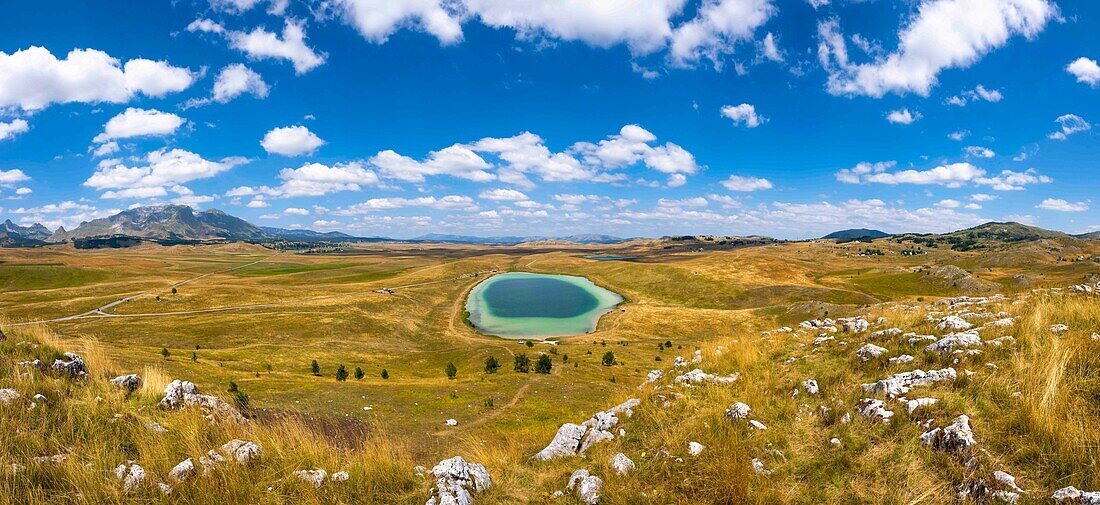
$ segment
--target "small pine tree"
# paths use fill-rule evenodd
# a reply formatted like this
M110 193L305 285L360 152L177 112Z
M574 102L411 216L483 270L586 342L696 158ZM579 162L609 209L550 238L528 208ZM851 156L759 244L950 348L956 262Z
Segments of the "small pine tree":
M229 392L237 392L238 390L238 385L233 381L229 381L229 386L227 390Z
M534 345L532 341L530 340L529 340L524 344L528 347L533 347Z
M381 378L384 379L384 380L389 378L389 374L387 370L385 369L384 368L381 372Z
M569 358L567 354L563 354L561 358L563 363L568 363L569 359Z
M197 353L193 352L192 351L191 359L193 362L197 362L198 358Z
M316 376L320 376L320 367L317 361L316 360L312 360L311 365L311 373Z
M356 380L360 380L364 378L365 374L361 367L356 367L355 369L354 376Z
M485 361L485 365L484 369L485 373L490 374L496 373L501 366L498 360L493 356L489 356Z
M535 367L535 372L542 374L547 374L551 373L552 366L552 362L549 356L545 354L540 354Z
M173 295L177 294L177 290L174 286L171 290L171 292Z
M613 366L616 362L614 353L611 351L607 351L602 358L602 364L605 366Z
M521 353L515 356L514 361L514 371L521 373L529 373L530 367L530 360L525 353Z
M670 340L666 340L665 344L664 342L664 347L667 348L671 348L672 346L672 344Z
M163 359L167 360L170 354L167 348L163 347L161 351L161 356L162 354Z
M457 367L452 363L454 362L449 362L445 368L445 372L448 379L454 379L457 374Z
M236 391L232 396L232 398L239 409L246 409L249 404L249 396L242 391Z
M348 373L345 366L342 364L340 364L337 369L335 377L337 381L344 381L348 378Z

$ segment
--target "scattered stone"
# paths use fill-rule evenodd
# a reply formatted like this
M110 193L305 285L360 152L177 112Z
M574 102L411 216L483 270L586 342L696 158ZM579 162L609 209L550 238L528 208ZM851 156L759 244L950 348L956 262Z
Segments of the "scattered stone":
M1064 324L1055 324L1050 326L1050 330L1052 333L1059 334L1063 333L1069 330L1068 326Z
M158 423L154 421L148 421L145 425L147 429L148 429L157 433L166 433L168 430Z
M435 486L432 490L432 495L425 505L471 505L473 501L473 494L487 491L492 485L492 479L483 465L476 463L467 463L460 455L449 459L443 460L432 469L432 474L438 479Z
M936 330L949 330L954 331L967 330L971 328L972 324L957 316L947 316L940 319L936 326Z
M993 472L994 479L1003 486L1008 488L1013 491L1019 493L1027 492L1020 488L1016 483L1015 477L1003 471L998 470Z
M1087 492L1079 490L1072 486L1068 486L1055 491L1052 496L1053 501L1062 504L1100 505L1100 492Z
M879 330L871 333L867 336L871 339L878 339L897 336L902 334L902 330L899 328L891 328L889 329Z
M250 441L246 441L234 439L221 446L221 452L241 465L250 465L255 460L262 456L263 451L261 446Z
M731 420L738 420L746 418L752 410L748 405L741 402L736 402L725 410L725 416Z
M702 362L702 351L700 350L695 350L691 362L693 364L697 364Z
M192 458L187 458L179 463L169 471L168 478L173 481L179 483L187 480L194 476L196 470Z
M686 367L687 363L685 359L681 356L677 356L674 361L674 368L681 368Z
M85 362L79 355L70 352L66 352L63 359L57 359L49 368L58 373L62 374L74 379L87 379L88 375Z
M199 462L203 470L204 474L214 469L219 464L226 462L226 458L213 449L208 451L206 455L200 457Z
M146 480L146 471L139 465L131 462L126 464L122 464L115 468L115 474L118 480L122 480L122 488L124 492L128 492L140 486Z
M861 317L842 319L839 321L844 332L851 332L856 333L865 331L869 329L870 323L865 319Z
M767 429L766 425L765 425L761 422L757 420L754 419L749 421L749 423L750 427L762 431Z
M678 376L673 380L677 384L697 384L707 382L722 384L728 384L734 382L739 378L739 374L731 374L727 376L719 376L704 372L700 369L695 369Z
M165 483L161 482L159 483L158 484L158 488L162 495L167 495L171 494L172 490L172 487Z
M911 415L919 408L933 405L939 401L935 398L917 398L919 399L909 400L906 402L907 410L908 414Z
M327 472L323 469L314 469L312 470L297 470L293 472L293 475L303 481L311 485L315 488L320 488L321 486L326 480L328 476Z
M116 387L124 391L127 395L131 394L141 388L143 382L141 376L137 374L130 374L126 375L122 375L110 380L110 383Z
M886 409L884 401L876 399L864 398L856 407L857 413L873 422L882 423L886 423L894 414L894 412Z
M6 405L18 399L20 395L17 391L11 388L0 389L0 404Z
M858 349L855 353L856 357L861 361L865 362L879 357L888 352L887 349L876 345L868 343Z
M802 385L803 389L810 395L817 395L819 391L819 386L816 380L812 379L808 379L804 381L803 380Z
M534 456L533 459L538 460L548 460L560 457L575 456L580 447L580 443L586 432L587 428L583 426L571 423L566 423L561 426L550 444Z
M923 342L933 342L938 340L936 336L932 335L914 335L915 336L909 337L907 341L910 346L915 346Z
M624 454L620 452L616 454L611 458L610 463L612 467L618 475L623 476L635 469L635 463Z
M913 387L927 385L943 381L954 381L957 377L956 369L950 368L946 369L925 371L919 369L903 373L895 374L871 384L863 384L862 387L864 391L874 394L885 394L892 398L906 394Z
M1015 319L1010 317L995 320L987 323L986 327L999 328L1004 328L1011 327L1015 325Z
M617 426L619 420L617 415L631 416L634 408L641 404L639 399L630 399L610 409L596 414L580 425L568 423L562 425L549 445L532 458L538 460L547 460L559 457L572 456L583 453L593 444L601 441L615 439L614 435L610 430Z
M457 426L458 422L454 419L453 418L445 420L445 424L448 426Z
M573 472L570 477L567 488L571 490L575 489L578 497L581 501L587 505L595 505L599 503L600 493L603 483L601 478L591 475L584 468Z
M756 458L753 458L751 463L754 472L758 475L764 476L771 475L772 471L767 469L762 461Z
M890 365L907 364L913 362L915 358L912 356L907 354L903 354L896 357L889 358L888 361Z
M345 471L341 471L331 474L331 480L335 482L343 482L349 480L350 476L349 472Z
M973 432L969 424L969 417L966 415L959 415L951 424L944 428L936 428L921 435L920 440L924 445L928 445L935 449L947 452L958 452L976 444Z
M814 340L812 344L816 347L821 345L829 341L835 340L835 337L830 336L823 334Z
M985 345L989 345L997 347L1005 347L1016 344L1016 339L1011 336L1003 336L998 338L990 340L984 342Z
M836 447L840 447L843 445L840 439L835 437L829 440L830 445Z
M693 441L688 443L689 449L689 454L693 456L698 456L704 450L705 446L697 442Z

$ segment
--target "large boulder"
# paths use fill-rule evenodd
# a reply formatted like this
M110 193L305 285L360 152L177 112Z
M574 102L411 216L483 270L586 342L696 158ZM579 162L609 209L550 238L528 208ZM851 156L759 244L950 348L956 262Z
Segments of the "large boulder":
M584 453L589 447L598 442L615 439L615 435L611 430L618 425L620 415L629 417L634 413L632 409L640 404L640 399L630 399L606 411L599 412L580 425L568 423L562 425L549 445L531 458L537 460L548 460L560 457L568 457Z
M571 423L566 423L561 426L550 444L534 456L533 459L538 460L548 460L560 457L575 456L580 449L580 444L587 430L584 426Z
M79 355L70 352L66 352L63 359L56 359L50 367L51 370L59 374L76 379L86 379L88 376L86 365L84 361Z
M164 396L157 406L163 409L172 410L193 406L201 408L206 418L211 422L227 419L239 422L245 422L244 418L238 410L216 396L200 394L198 388L192 383L188 381L182 381L177 379L168 384L164 392Z
M473 495L488 490L492 485L491 477L483 465L476 463L468 463L460 455L449 459L443 460L432 469L432 473L437 479L436 484L432 491L432 496L427 500L426 505L471 505L473 501Z

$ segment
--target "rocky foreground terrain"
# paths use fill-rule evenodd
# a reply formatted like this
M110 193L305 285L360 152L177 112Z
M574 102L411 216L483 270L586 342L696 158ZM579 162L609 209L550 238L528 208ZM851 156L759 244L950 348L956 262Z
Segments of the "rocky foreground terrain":
M634 397L578 423L564 422L542 450L529 455L487 450L441 457L431 469L418 465L385 439L386 426L354 448L332 444L303 423L252 421L227 399L203 392L185 378L162 377L153 369L120 373L91 341L64 342L40 327L21 327L0 338L0 429L5 441L0 452L0 501L14 503L62 500L87 503L180 501L206 502L216 494L223 503L340 502L455 504L533 502L585 503L862 502L923 502L1100 504L1100 416L1096 397L1100 392L1100 285L1083 284L1062 289L1038 290L1011 298L1002 296L945 298L929 303L884 303L847 317L822 317L749 335L730 336L670 360L671 367L653 369Z

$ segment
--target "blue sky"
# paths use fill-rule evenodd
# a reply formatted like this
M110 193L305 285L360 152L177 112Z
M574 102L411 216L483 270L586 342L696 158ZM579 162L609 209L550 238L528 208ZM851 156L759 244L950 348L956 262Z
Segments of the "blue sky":
M133 206L170 202L221 209L259 224L407 238L430 232L486 235L604 233L622 236L710 233L805 238L848 227L874 227L890 232L951 230L991 220L1015 220L1076 233L1100 229L1094 201L1098 189L1100 40L1092 29L1100 18L1100 3L1039 0L571 0L416 0L178 0L174 2L18 2L4 7L9 21L0 37L0 218L68 227Z

